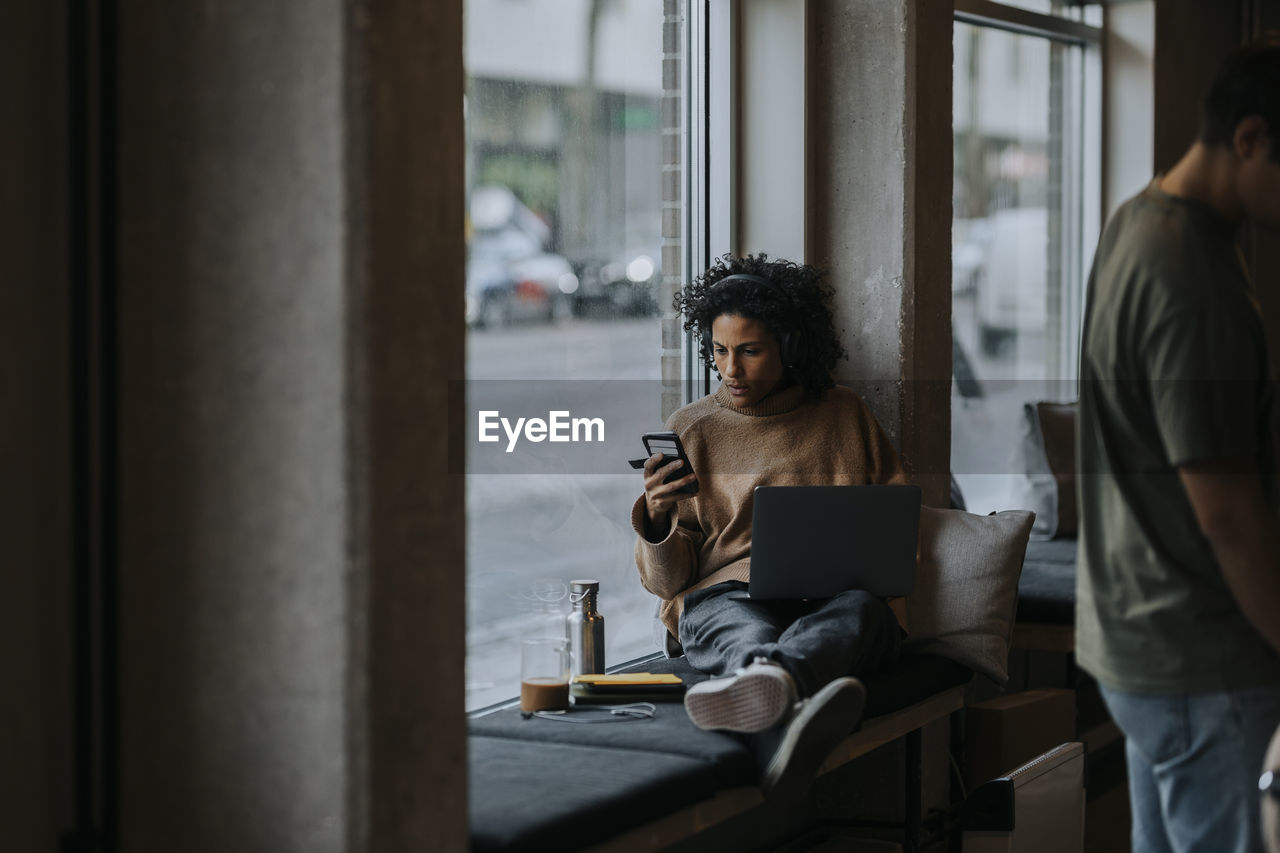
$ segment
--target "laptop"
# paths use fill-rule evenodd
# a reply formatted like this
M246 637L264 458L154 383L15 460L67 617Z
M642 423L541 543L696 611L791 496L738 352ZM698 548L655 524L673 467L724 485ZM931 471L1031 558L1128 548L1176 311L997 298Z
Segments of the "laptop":
M755 488L749 589L738 597L763 600L778 599L829 598L847 589L862 589L883 597L907 595L914 589L921 497L919 485L861 485L857 486L762 486Z

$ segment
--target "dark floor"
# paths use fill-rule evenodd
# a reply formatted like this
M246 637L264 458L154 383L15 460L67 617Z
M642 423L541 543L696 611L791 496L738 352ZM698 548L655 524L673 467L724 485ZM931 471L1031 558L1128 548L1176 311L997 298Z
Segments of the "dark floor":
M1090 797L1086 804L1085 836L1083 850L1089 853L1129 853L1129 816L1127 788L1122 784L1111 788L1095 797ZM887 841L850 836L844 837L827 837L814 840L811 846L791 844L781 849L788 853L858 853L891 853L902 850L901 845ZM944 841L925 847L926 853L949 853L949 844Z
M1127 789L1121 785L1086 803L1085 849L1091 853L1128 853L1130 846L1129 840L1130 818Z
M1122 740L1111 740L1104 746L1089 753L1087 769L1087 785L1083 850L1089 853L1125 853L1129 851L1130 818ZM849 830L830 829L810 833L776 849L776 853L844 853L851 850L860 853L880 853L884 851L901 851L901 845L892 842L864 837L866 830ZM948 853L951 844L944 839L923 848L928 853Z

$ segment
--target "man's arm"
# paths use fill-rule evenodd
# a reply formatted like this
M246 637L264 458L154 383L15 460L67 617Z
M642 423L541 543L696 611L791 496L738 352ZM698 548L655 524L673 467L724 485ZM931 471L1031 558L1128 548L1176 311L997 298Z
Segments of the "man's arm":
M1241 458L1183 465L1178 470L1202 531L1209 540L1228 586L1246 618L1276 651L1280 653L1280 526L1265 498L1260 477L1250 469L1250 462Z

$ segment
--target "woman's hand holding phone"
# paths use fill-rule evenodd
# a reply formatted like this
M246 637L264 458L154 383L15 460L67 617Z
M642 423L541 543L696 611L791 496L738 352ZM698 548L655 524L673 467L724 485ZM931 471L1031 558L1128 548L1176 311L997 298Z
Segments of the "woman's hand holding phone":
M678 501L691 497L695 493L684 489L696 482L696 475L691 471L684 475L667 481L671 477L679 473L685 462L678 458L668 459L662 452L656 452L645 461L644 470L645 497L649 531L655 540L662 540L667 534L669 511Z

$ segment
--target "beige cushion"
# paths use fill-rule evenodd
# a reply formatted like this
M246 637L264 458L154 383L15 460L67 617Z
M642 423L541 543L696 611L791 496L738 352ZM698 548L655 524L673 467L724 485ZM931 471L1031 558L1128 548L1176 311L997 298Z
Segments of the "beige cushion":
M1055 482L1057 494L1055 537L1076 536L1078 526L1075 485L1075 439L1077 406L1075 402L1063 403L1039 402L1036 406L1036 412L1044 447L1046 460Z
M921 507L918 571L914 590L907 600L907 623L910 634L904 648L909 651L933 653L948 657L1002 684L1008 680L1008 655L1015 610L1018 580L1035 514L1027 510L1008 511L984 517L960 511Z
M1024 404L1015 461L1023 476L1015 482L1011 505L1035 511L1037 515L1032 533L1032 538L1041 539L1075 536L1077 531L1075 484L1075 437L1076 403L1037 402Z

